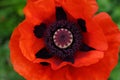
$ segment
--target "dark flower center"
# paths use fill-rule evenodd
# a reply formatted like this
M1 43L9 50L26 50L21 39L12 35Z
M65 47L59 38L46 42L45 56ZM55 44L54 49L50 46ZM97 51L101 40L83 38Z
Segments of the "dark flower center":
M73 36L71 32L67 29L63 28L58 29L54 34L53 37L54 42L56 46L62 49L65 48L69 47L72 43L73 41Z
M82 37L81 32L78 26L74 23L69 21L63 20L59 21L58 21L50 25L47 29L44 37L46 45L47 48L50 53L51 54L63 59L66 57L71 56L73 56L77 50L79 50L80 47L82 43Z

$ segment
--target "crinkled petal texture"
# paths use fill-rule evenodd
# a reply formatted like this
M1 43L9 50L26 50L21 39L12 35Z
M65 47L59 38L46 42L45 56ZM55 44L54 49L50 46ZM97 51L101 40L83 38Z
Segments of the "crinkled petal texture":
M21 75L25 77L26 79L31 80L57 80L55 79L64 80L98 80L107 80L111 71L115 66L117 64L118 58L118 48L120 41L120 34L117 27L112 21L110 17L105 13L100 13L93 18L98 24L102 29L107 40L108 45L108 49L106 50L104 54L104 58L98 62L98 63L86 66L84 66L76 68L72 66L68 65L65 66L57 70L53 70L50 66L43 66L38 63L34 63L25 57L22 51L21 52L20 43L20 37L21 35L19 27L16 28L12 35L10 42L11 60L15 70Z
M20 33L19 46L24 57L25 57L29 60L36 63L45 62L47 62L51 64L52 69L54 69L55 70L60 68L68 64L69 64L75 67L87 66L93 64L97 62L101 59L103 58L104 54L104 52L107 48L107 42L105 41L105 37L102 32L102 31L97 28L92 30L92 28L90 32L86 32L86 34L84 34L85 43L89 45L90 46L91 46L97 50L94 50L86 52L78 51L76 54L75 59L75 63L73 64L67 62L63 62L60 60L53 57L53 58L48 59L44 59L36 58L35 55L39 50L45 47L44 39L42 38L39 39L35 37L33 32L34 28L34 24L30 23L28 20L24 20L18 27L18 29ZM93 25L87 25L91 27ZM99 36L103 37L101 38L97 37ZM98 27L97 25L96 27ZM91 33L93 34L90 34Z
M77 19L78 18L84 18L86 22L87 30L87 32L85 33L83 33L84 40L84 44L85 43L90 46L96 49L88 52L84 52L78 51L76 56L75 59L75 63L73 64L67 62L63 62L60 60L55 58L49 59L41 59L35 58L35 54L41 49L44 47L45 47L44 41L42 38L38 39L34 36L33 29L34 31L34 26L40 24L46 20L44 19L49 19L50 16L55 14L55 5L53 1L53 0L46 1L44 0L28 0L28 3L24 10L24 11L26 15L26 20L22 22L19 26L19 30L21 35L20 38L20 45L19 45L21 50L23 54L27 59L36 63L43 62L49 62L51 65L52 69L56 70L68 64L69 64L75 67L87 66L95 63L99 61L104 56L104 52L107 48L108 46L104 35L103 32L100 27L96 24L95 25L95 21L91 19L89 16L91 16L97 11L97 5L95 1L95 0L88 1L84 0L78 1L79 0L75 0L74 3L72 0L68 1L69 0L58 1L59 4L62 5L62 6L68 14L70 14L73 18ZM51 8L46 8L46 7L48 4L53 5L49 7ZM74 6L73 9L68 7L69 6L70 6L72 5ZM89 5L85 7L84 5ZM72 10L76 10L77 11L72 11ZM83 13L85 15L82 15ZM78 15L77 17L75 16ZM90 15L88 16L86 15ZM94 28L93 26L94 24ZM79 5L80 4L82 5ZM47 9L49 10L46 10ZM75 13L72 13L73 12ZM81 13L82 11L82 14ZM90 13L87 13L88 12ZM82 16L79 16L80 15ZM99 37L100 36L102 37Z
M76 19L78 18L82 18L86 17L89 18L93 16L96 12L98 10L98 6L96 2L96 0L73 0L75 1L71 0L27 0L27 4L25 8L24 7L24 12L27 19L29 19L32 23L36 24L40 23L41 20L45 20L49 18L51 17L49 16L52 16L55 11L55 6L58 5L54 2L56 2L61 6L71 15Z
M54 0L28 0L27 3L27 4L24 9L24 11L26 19L27 19L31 22L35 24L39 24L41 21L42 19L42 21L48 19L51 15L52 17L52 15L55 11L54 7L55 8Z
M60 0L32 0L28 0L27 6L26 6L24 10L26 17L26 18L14 31L11 38L10 43L10 49L11 55L10 53L11 61L12 63L14 68L18 73L24 77L29 80L80 80L107 80L111 71L115 66L117 64L118 58L118 51L120 43L120 33L118 29L116 24L112 21L111 17L106 13L101 13L95 16L94 15L98 8L95 0ZM75 56L75 63L73 64L67 62L63 62L55 57L53 57L49 59L38 59L34 56L39 50L45 47L44 39L40 37L40 39L36 38L33 32L35 25L37 25L48 19L50 19L51 16L55 14L55 1L60 5L64 8L66 12L76 19L81 18L85 19L86 23L87 32L82 33L83 35L83 39L84 43L85 43L91 47L95 48L95 50L93 50L86 52L78 51ZM41 65L40 62L47 62L51 64L47 66L45 66Z
M44 42L42 38L41 39L37 39L34 35L33 31L34 29L34 25L29 22L26 20L24 20L19 26L19 31L21 35L20 37L19 46L20 47L23 54L28 60L33 61L35 60L35 55L41 48L45 47L45 46Z
M94 19L96 22L97 23L99 24L103 31L106 37L108 45L108 48L106 52L105 50L105 54L103 59L97 63L86 67L82 67L78 68L69 67L69 71L68 74L72 76L69 77L73 78L71 80L75 79L78 80L107 80L109 76L112 69L114 68L118 61L118 56L120 41L120 32L117 27L117 25L113 22L111 18L108 14L103 12L104 13L101 13L95 16Z
M59 3L62 4L62 5L69 13L71 15L76 19L82 17L80 18L87 17L91 17L95 14L98 9L98 4L97 6L96 0L73 0L75 1L71 0L61 0L63 1L59 0Z

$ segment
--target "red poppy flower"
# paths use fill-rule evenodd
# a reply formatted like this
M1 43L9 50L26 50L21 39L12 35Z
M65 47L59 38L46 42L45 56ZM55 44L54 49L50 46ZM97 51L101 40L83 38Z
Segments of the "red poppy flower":
M93 15L97 12L98 7L95 0L28 0L25 8L24 11L26 18L14 31L11 38L10 43L11 61L15 70L21 75L25 78L29 80L107 80L111 71L116 65L118 61L118 49L120 42L120 34L116 24L112 21L111 17L106 13L103 12L99 14L95 15Z

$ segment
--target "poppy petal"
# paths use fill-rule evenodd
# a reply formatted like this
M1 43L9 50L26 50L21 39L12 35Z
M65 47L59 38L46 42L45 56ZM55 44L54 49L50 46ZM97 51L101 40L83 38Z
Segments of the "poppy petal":
M78 67L88 66L96 63L100 61L104 56L104 52L93 50L86 52L78 51L75 56L76 57L68 57L62 60L66 60L64 62L61 60L57 58L52 57L54 58L51 59L45 60L40 60L39 58L38 62L44 62L45 61L51 64L51 68L54 70L56 70L60 69L65 66L70 65L76 67L80 68Z
M94 0L74 0L76 1L68 0L58 1L74 18L78 19L83 18L81 19L85 19L85 21L86 27L84 24L84 27L83 32L86 30L86 31L83 35L84 40L83 51L78 51L75 55L75 57L71 57L69 56L64 59L65 61L63 62L59 59L56 57L51 57L46 50L43 38L40 37L39 39L35 36L34 31L34 25L39 24L37 23L42 23L43 20L47 19L53 14L52 10L53 11L55 12L53 7L55 4L54 5L54 0L48 0L44 2L44 0L28 0L28 3L25 9L26 18L14 31L11 38L10 43L10 50L11 54L10 55L11 61L15 70L21 75L25 77L26 79L31 80L40 80L38 79L45 80L56 80L56 78L63 80L107 80L109 75L110 75L111 70L115 67L118 61L118 54L120 42L120 32L117 27L113 22L109 15L105 13L101 13L96 16L93 16L97 9L96 1ZM59 20L64 19L58 17L57 19ZM93 18L94 19L89 18L85 18L87 17L93 17ZM47 6L50 5L50 10ZM70 63L68 62L73 62L74 64ZM83 25L79 24L79 25L83 26ZM95 5L90 5L93 4ZM32 16L35 15L34 17Z
M49 66L44 66L44 67L40 65L35 63L31 63L31 61L29 61L23 56L21 52L18 43L19 45L19 39L20 35L18 29L16 29L13 34L11 38L10 45L11 53L10 58L11 56L11 60L15 70L21 75L25 77L26 79L37 80L41 79L44 80L56 80L56 77L63 80L75 80L73 79L80 80L107 80L109 74L111 70L114 66L115 64L116 66L116 60L114 60L112 59L118 59L118 54L113 54L118 52L118 48L115 47L118 47L118 44L113 46L113 45L111 46L110 44L110 47L104 58L105 59L102 59L99 63L92 65L91 65L87 67L81 67L77 68L70 66L66 66L60 69L56 70L51 70ZM91 74L93 75L94 73L94 76L91 76ZM115 61L115 63L113 62L114 61ZM55 75L50 75L53 74ZM87 74L87 78L86 76Z
M97 23L95 23L97 22L92 19L86 19L86 24L87 32L83 33L83 39L84 43L93 48L100 51L104 51L107 50L108 46L106 38L101 28Z
M21 75L25 77L24 78L28 79L29 80L29 79L34 80L39 80L40 79L44 80L48 80L51 78L49 77L51 73L50 74L51 70L50 67L46 66L43 66L38 63L32 63L32 62L28 60L23 56L19 46L20 33L18 28L16 28L13 33L10 41L10 50L11 54L10 55L11 61L15 70ZM40 75L41 74L43 75Z
M116 41L120 43L120 32L117 25L113 22L111 18L107 13L103 12L99 14L94 17L94 19L97 23L98 21L98 23L102 29L104 33L106 36L107 40L109 40ZM114 39L113 40L113 38L114 38Z
M91 50L91 51L84 52L82 51L78 51L75 56L75 62L72 66L76 67L80 67L87 66L94 64L100 61L104 56L104 52L95 50Z
M117 64L118 62L118 55L119 49L120 37L120 33L117 26L112 20L110 16L106 13L102 12L104 13L101 13L95 16L94 19L100 26L102 29L107 39L107 41L108 45L109 45L107 50L104 52L104 56L98 63L84 67L80 67L79 69L77 68L71 67L69 68L70 72L69 70L69 75L72 75L71 78L72 76L72 79L76 78L76 80L107 80L110 75L110 73ZM91 76L91 74L93 75L95 76ZM74 74L72 73L75 72ZM80 75L75 75L78 74ZM86 76L87 74L87 78Z
M56 7L56 19L57 21L62 20L67 20L67 16L65 12L62 7Z
M66 67L62 67L62 68L57 70L53 70L54 76L51 76L51 79L54 80L58 79L61 80L72 80L72 78L69 77L68 72L68 66L64 66ZM76 78L73 79L74 80Z
M35 57L36 55L36 59L37 58L47 59L52 57L51 53L50 55L46 48L44 48L40 50L36 53Z
M19 45L24 56L28 59L32 61L35 59L35 54L41 49L45 47L44 41L41 37L40 39L36 38L36 37L33 32L34 30L34 24L31 23L26 20L24 20L18 27L18 28L20 32L20 36L21 34L20 39L20 45Z
M33 31L35 36L38 38L42 38L46 29L46 25L43 23L39 24L41 25L37 25L34 27L34 31Z
M107 80L110 75L110 73L112 70L116 65L118 61L118 53L119 49L118 46L120 45L116 44L111 44L110 42L109 48L105 53L105 55L103 59L102 60L95 64L84 67L77 68L71 67L69 69L69 75L71 75L72 80L76 79L77 80Z
M98 6L96 2L96 0L64 0L60 1L62 0L57 0L59 4L60 3L64 9L67 9L65 10L69 12L68 13L74 17L75 19L82 18L86 16L88 17L92 17L96 12L98 10Z
M45 80L55 80L56 78L56 77L60 79L64 79L65 77L65 80L66 80L65 76L67 68L67 67L59 69L60 70L53 70L49 67L51 66L44 66L38 63L33 63L27 59L23 56L19 46L20 33L18 28L16 28L13 33L11 37L10 43L9 48L10 46L10 54L11 52L10 57L11 61L16 72L17 72L27 80L40 80L38 79Z
M24 9L24 11L26 18L27 19L34 24L35 24L35 25L40 23L40 22L45 20L51 17L55 12L55 5L54 0L34 0L34 1L32 0L28 0L27 3L27 4Z

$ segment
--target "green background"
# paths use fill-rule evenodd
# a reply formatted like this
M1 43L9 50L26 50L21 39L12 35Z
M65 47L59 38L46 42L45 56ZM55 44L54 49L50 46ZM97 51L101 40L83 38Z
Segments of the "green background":
M26 2L25 0L0 0L0 80L24 80L21 76L16 73L13 69L9 59L10 52L9 51L8 45L10 37L11 34L14 28L24 19L23 8L25 6ZM103 12L102 11L109 13L112 17L112 18L118 25L120 29L120 1L120 0L97 0L99 7L99 12ZM112 72L110 77L109 80L120 80L120 60L119 63L116 67Z

